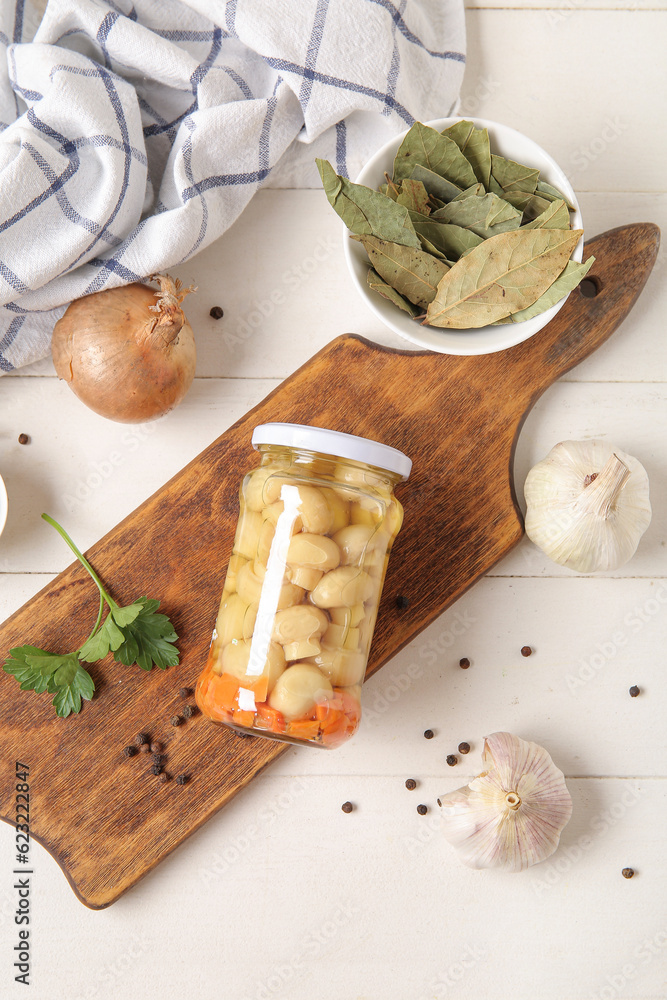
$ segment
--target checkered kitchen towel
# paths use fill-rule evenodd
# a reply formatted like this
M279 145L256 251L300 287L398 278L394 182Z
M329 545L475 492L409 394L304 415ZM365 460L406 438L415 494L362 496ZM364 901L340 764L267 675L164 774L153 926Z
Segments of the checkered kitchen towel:
M52 327L70 300L95 291L132 281L186 261L231 226L259 186L317 187L314 156L328 157L343 174L354 177L366 158L388 138L413 122L447 115L456 101L464 68L463 0L99 0L0 0L0 370L4 373L48 354Z

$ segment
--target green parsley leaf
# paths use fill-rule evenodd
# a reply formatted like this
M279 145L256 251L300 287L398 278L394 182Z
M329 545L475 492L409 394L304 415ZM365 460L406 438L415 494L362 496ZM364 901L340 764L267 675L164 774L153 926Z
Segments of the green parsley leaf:
M90 675L80 664L76 652L64 654L53 654L37 647L27 645L22 647L13 648L3 667L4 672L14 676L19 682L22 690L33 690L37 693L47 692L54 695L53 704L59 716L66 717L73 711L78 713L81 708L81 699L91 700L94 692L94 683Z
M114 652L114 659L125 665L138 664L141 669L150 670L153 665L161 669L179 664L179 652L172 642L178 638L168 617L162 614L154 614L161 602L143 596L136 600L135 604L142 604L142 609L138 616L123 629L125 640Z
M106 656L110 650L115 652L125 640L125 636L122 630L135 620L143 612L143 605L139 603L134 603L126 607L114 607L110 612L102 627L84 643L79 652L80 658L87 662L94 662Z
M122 628L135 620L142 612L144 608L143 604L139 600L130 605L125 607L115 607L111 613L117 625Z
M108 593L94 569L63 528L46 513L43 518L56 529L96 584L100 594L99 612L91 633L79 649L63 654L55 654L38 647L27 645L11 649L3 667L4 672L15 677L21 689L54 695L53 704L59 716L66 717L81 710L82 699L91 700L95 690L93 679L80 662L95 662L113 651L115 661L128 665L136 663L144 670L150 670L154 665L162 669L179 663L179 654L172 642L177 636L167 616L155 613L159 607L159 601L142 597L125 607L120 607ZM110 609L105 622L100 626L104 604Z

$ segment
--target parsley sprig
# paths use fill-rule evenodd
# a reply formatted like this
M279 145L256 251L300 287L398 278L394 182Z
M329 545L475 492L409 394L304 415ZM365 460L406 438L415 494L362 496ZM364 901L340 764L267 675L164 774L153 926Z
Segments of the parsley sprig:
M82 699L91 700L95 689L94 680L82 664L96 662L112 651L116 661L126 665L138 664L141 669L149 671L154 666L164 669L179 663L179 652L172 642L178 638L168 617L156 612L160 602L142 595L128 606L119 606L106 590L96 572L62 527L46 513L43 518L56 529L94 581L100 593L100 606L96 622L87 640L76 650L58 655L29 644L11 649L3 668L4 672L14 676L22 689L54 695L53 704L59 717L66 717L81 710ZM109 609L106 619L101 624L105 603Z

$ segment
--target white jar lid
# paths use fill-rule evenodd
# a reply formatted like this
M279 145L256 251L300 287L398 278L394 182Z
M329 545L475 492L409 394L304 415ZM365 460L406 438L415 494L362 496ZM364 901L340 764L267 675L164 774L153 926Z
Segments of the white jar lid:
M403 480L408 479L412 466L412 461L402 452L384 444L363 437L307 425L274 422L259 425L254 429L252 437L252 446L257 449L262 445L276 445L297 448L360 462L400 475Z

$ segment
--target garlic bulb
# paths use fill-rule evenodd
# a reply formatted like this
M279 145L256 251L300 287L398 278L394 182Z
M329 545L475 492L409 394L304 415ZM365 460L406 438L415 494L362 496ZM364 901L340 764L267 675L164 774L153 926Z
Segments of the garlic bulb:
M473 868L499 868L506 871L517 872L546 859L557 849L562 830L569 820L572 812L572 802L561 771L555 766L546 750L534 743L525 741L508 733L500 732L487 737L484 742L483 760L490 767L468 785L438 799L444 820L444 836L457 850L462 861Z
M613 570L625 564L632 556L651 519L648 479L645 469L635 458L599 440L561 442L552 449L546 458L531 469L525 483L524 490L527 507L525 522L526 533L553 561L582 573Z

